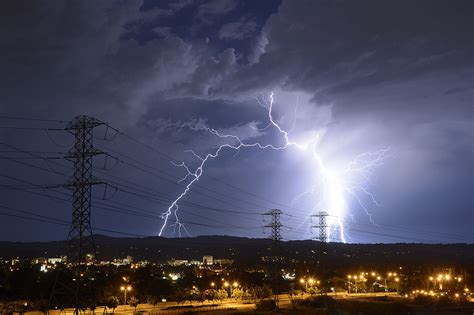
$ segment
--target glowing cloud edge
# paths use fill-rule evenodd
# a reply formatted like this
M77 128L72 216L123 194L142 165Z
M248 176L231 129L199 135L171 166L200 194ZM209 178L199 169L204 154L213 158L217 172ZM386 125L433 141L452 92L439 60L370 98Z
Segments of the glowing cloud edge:
M273 116L273 92L266 98L262 96L256 99L257 103L266 110L269 123L264 129L274 127L282 136L284 141L283 145L263 144L258 142L246 143L235 135L222 133L201 123L169 124L181 129L186 128L196 131L205 131L219 138L229 140L233 143L226 143L218 146L216 150L203 156L198 155L194 150L185 150L194 156L198 162L198 166L193 170L184 162L173 164L184 169L187 173L179 182L183 182L189 179L183 190L161 215L163 222L157 235L161 236L169 222L169 216L174 215L174 231L178 230L179 237L182 229L190 235L184 224L180 221L178 213L179 209L179 203L199 180L203 174L206 163L218 157L221 152L226 149L234 150L238 152L243 148L256 148L260 149L283 150L292 147L305 151L311 148L312 157L320 172L321 177L319 181L323 186L322 198L318 200L308 217L312 214L322 210L328 213L328 224L329 228L328 235L334 234L337 228L339 232L339 238L343 243L347 241L343 222L346 215L347 206L345 192L355 199L374 225L369 208L363 201L360 193L368 197L373 205L380 206L373 194L368 191L360 182L348 181L343 180L351 173L356 173L364 179L370 179L372 168L382 165L390 149L381 149L374 152L368 152L358 155L341 172L335 172L327 168L317 152L317 144L319 140L319 134L317 134L307 142L302 144L291 140L288 132L277 123ZM297 196L292 202L293 203L303 196L309 194L315 194L316 186L308 190Z

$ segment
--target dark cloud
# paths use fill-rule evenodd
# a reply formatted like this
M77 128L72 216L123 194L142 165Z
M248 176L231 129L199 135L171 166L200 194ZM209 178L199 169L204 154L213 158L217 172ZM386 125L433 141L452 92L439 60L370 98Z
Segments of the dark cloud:
M223 15L228 13L234 9L237 5L237 2L234 0L210 0L198 6L197 15L202 18L209 18L215 15Z
M245 38L249 37L254 33L257 28L257 24L253 20L246 18L242 18L238 21L229 23L223 25L220 29L218 35L219 39L234 39L241 40Z
M173 131L162 126L175 121L203 121L216 128L236 132L249 139L262 135L266 141L278 141L278 136L254 130L266 126L267 118L254 99L260 93L275 92L275 116L284 127L291 130L291 137L301 141L317 133L321 136L319 147L322 157L336 165L346 162L359 153L390 146L391 158L377 171L372 188L385 207L374 209L374 218L380 223L410 225L409 215L438 229L449 212L455 217L445 231L470 234L465 218L472 218L473 154L474 135L473 124L474 63L472 2L460 0L451 3L435 0L409 1L264 1L246 2L227 1L116 2L52 1L45 3L26 1L5 1L0 4L0 27L2 34L0 67L3 75L0 79L1 113L7 115L34 116L67 119L77 114L89 114L124 128L179 158L190 159L183 151L189 146L206 150L219 142L203 133ZM250 151L237 154L233 152L208 167L210 173L222 179L275 198L284 204L305 187L308 171L296 152L281 153ZM28 147L31 141L26 137L8 133L2 137ZM355 220L368 220L359 208L354 211ZM156 225L145 224L147 233L156 233ZM175 194L179 190L165 186L165 190ZM153 182L137 175L136 181ZM291 183L291 188L284 189L281 183ZM126 229L121 223L113 221L116 227ZM197 227L196 233L211 233ZM362 237L354 240L374 240Z

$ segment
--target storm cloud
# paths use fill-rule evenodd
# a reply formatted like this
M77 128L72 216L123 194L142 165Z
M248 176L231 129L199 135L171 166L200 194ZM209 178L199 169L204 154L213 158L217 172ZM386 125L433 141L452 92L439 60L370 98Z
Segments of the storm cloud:
M5 1L0 4L1 50L0 115L68 120L79 114L87 114L108 122L180 160L194 161L185 149L211 150L220 142L205 133L164 127L172 122L204 121L208 126L252 139L258 136L270 142L280 140L271 130L259 130L268 124L266 114L254 98L274 92L276 117L294 139L303 140L314 134L320 134L318 151L330 163L339 167L361 153L390 147L390 157L376 170L368 185L382 206L371 209L375 223L405 230L408 236L434 242L445 241L439 234L424 234L420 230L439 231L456 237L456 241L472 242L474 167L474 80L473 1L309 1L155 1L133 2L109 1ZM304 159L295 152L278 153L249 150L244 152L230 152L210 165L208 171L213 177L285 205L308 184L308 167ZM108 221L106 215L96 214L97 225L151 235L156 233L159 221L136 219L131 226L118 218ZM364 212L352 200L350 204L352 217L346 224L368 224L369 234L352 235L352 242L398 241L375 234L381 230L370 224ZM181 177L182 171L148 152L123 142L114 145L114 149L132 154L159 168ZM179 189L146 176L119 169L115 171L145 185L157 186L166 193L177 195ZM189 228L195 234L231 234L261 237L261 229L241 231L195 226ZM1 140L29 149L32 141L28 135L5 130ZM183 213L184 221L206 222L206 216L230 223L237 218L202 210L201 218ZM236 199L244 198L241 192L228 190L208 179L203 179L197 187L211 188ZM1 239L33 239L38 226L25 236L7 227L0 234ZM311 237L309 229L291 221L288 238ZM300 204L297 209L282 209L301 217L310 211L311 204ZM43 237L48 240L62 238L65 231L48 231ZM214 203L191 193L188 200L210 206ZM165 209L140 201L141 206L159 214ZM67 219L67 210L51 207L51 215L60 212ZM246 217L239 217L243 224L262 225ZM32 181L45 184L42 175L34 173ZM1 171L8 174L12 165L4 164ZM234 207L250 207L234 200ZM36 142L51 145L46 137ZM24 207L35 205L31 200Z

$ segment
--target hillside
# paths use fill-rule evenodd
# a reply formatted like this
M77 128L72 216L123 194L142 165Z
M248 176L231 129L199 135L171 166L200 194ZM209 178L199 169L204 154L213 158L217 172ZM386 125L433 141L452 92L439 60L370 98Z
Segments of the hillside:
M331 243L324 248L317 242L308 240L280 242L280 254L288 260L299 261L309 261L317 259L322 262L340 266L357 264L364 265L383 264L388 265L429 264L434 261L440 265L446 264L453 265L470 265L474 259L474 244L353 244ZM263 257L271 254L271 242L266 239L254 239L224 236L202 236L190 238L169 238L157 237L135 238L117 238L99 235L94 238L98 248L100 260L109 260L115 258L123 258L128 255L133 256L135 260L147 260L155 262L163 262L173 258L180 259L202 259L202 255L212 255L217 258L228 258L233 259L240 264L247 264L261 261ZM18 257L22 258L45 257L56 257L66 253L66 241L56 241L54 242L0 242L0 257L7 258Z

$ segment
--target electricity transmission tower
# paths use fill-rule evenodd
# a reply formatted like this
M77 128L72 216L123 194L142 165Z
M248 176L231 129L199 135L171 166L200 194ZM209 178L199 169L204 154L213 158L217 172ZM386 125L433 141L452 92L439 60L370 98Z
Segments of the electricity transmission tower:
M268 268L273 270L269 272L272 276L274 284L273 285L274 294L276 304L278 307L279 279L280 279L279 262L281 259L281 255L278 255L279 248L279 244L281 240L281 229L282 225L280 219L283 212L279 209L273 209L263 214L266 216L270 216L271 220L269 224L265 225L264 228L270 228L271 232L270 237L273 242L272 247L273 256L271 260L273 263L273 268Z
M49 306L53 301L61 306L69 304L74 305L74 314L79 314L80 308L84 309L86 296L91 294L88 284L87 265L96 258L97 251L95 246L91 224L91 210L92 186L104 183L92 175L93 157L104 153L93 146L93 129L106 123L89 116L76 116L64 129L74 135L75 139L73 148L68 152L64 158L73 162L74 166L74 174L63 186L72 190L72 220L68 237L67 263L71 268L72 274L66 270L58 271L49 302Z
M281 242L281 232L280 232L282 225L280 222L280 218L283 212L279 209L273 209L263 214L270 217L271 215L271 222L267 225L263 226L271 229L271 238L273 241L274 247L280 240Z
M312 225L312 228L317 228L319 233L319 237L315 238L318 240L322 243L327 243L328 237L328 230L327 217L330 215L325 211L320 211L317 213L310 216L318 219L318 224L314 225Z

